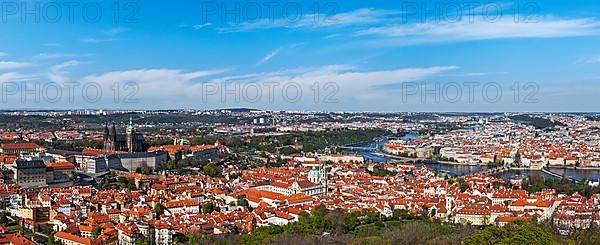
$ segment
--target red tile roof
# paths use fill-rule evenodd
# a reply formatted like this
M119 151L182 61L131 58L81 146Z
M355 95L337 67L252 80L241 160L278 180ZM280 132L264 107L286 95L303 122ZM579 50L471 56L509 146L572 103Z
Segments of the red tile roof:
M61 231L54 234L55 239L56 238L68 240L76 243L81 244L89 245L93 244L92 240L88 238L84 238L79 236L64 232Z

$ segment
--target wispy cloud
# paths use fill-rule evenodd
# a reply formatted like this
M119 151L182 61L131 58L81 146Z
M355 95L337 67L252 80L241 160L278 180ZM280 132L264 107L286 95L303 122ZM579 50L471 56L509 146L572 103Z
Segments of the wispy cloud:
M0 74L0 83L11 82L26 81L35 79L35 76L24 74L16 72L10 72L6 73Z
M118 39L114 37L118 36L118 35L128 31L130 29L121 27L115 27L117 28L112 28L107 30L102 33L101 37L89 37L81 39L80 41L84 43L94 44L110 42L118 40Z
M122 27L121 27L117 27L105 31L104 34L107 36L115 36L128 31L130 29Z
M51 47L62 47L65 46L61 43L45 43L44 46Z
M594 57L589 57L581 58L575 62L578 64L589 64L600 63L600 56L596 56Z
M265 29L281 28L292 29L298 29L302 28L313 29L317 29L331 27L356 26L362 26L366 25L386 22L399 17L400 11L392 10L381 10L366 8L362 8L353 11L329 15L321 13L303 15L297 20L292 21L284 18L278 19L272 19L266 18L250 22L233 23L228 27L221 27L216 29L222 33L235 32L244 32Z
M395 45L407 45L482 40L521 38L552 38L586 36L596 35L600 35L600 21L590 18L568 19L561 19L548 17L539 20L537 23L523 23L515 22L511 19L505 18L497 22L477 21L472 22L465 20L454 23L423 23L401 24L392 25L381 27L373 27L354 33L359 36L371 36L378 37L381 43Z
M0 57L3 57L8 55L8 54L4 52L0 52Z
M85 38L81 40L81 42L86 43L102 43L115 41L117 39L111 38Z
M23 62L5 61L0 61L0 70L15 69L23 68L33 66L33 64L28 62Z
M58 59L67 58L84 57L91 56L94 54L84 53L86 54L70 53L41 53L34 56L32 57L35 59Z
M197 24L192 26L192 27L194 30L198 30L212 25L212 23L205 23L201 24Z
M281 52L283 48L281 47L272 51L263 57L258 63L259 65L267 62L276 56Z
M368 91L377 86L384 85L421 80L448 71L459 69L457 66L443 66L427 67L403 68L384 70L362 71L354 66L341 64L342 65L330 65L318 67L308 67L284 70L262 73L255 73L223 77L214 79L209 82L218 83L225 83L233 81L256 82L294 82L301 85L310 86L316 81L327 83L332 82L336 83L348 96L353 96L357 94L355 93Z
M51 70L57 72L65 69L68 68L80 65L82 62L75 60L71 60L60 64L55 65L50 68Z
M70 60L50 67L49 71L47 74L48 79L51 81L58 83L62 83L70 81L69 77L67 76L70 72L66 69L77 66L82 64L82 62L75 60Z

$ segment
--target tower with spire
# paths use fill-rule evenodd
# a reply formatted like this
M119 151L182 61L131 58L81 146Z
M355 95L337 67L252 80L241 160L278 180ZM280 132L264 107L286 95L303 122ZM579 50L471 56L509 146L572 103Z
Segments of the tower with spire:
M131 115L130 117L129 124L127 127L126 132L126 141L128 152L133 152L136 150L134 144L134 129Z

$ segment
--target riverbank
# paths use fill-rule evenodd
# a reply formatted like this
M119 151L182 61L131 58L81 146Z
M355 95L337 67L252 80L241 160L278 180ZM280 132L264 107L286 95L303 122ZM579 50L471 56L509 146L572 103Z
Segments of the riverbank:
M482 172L487 168L487 164L477 163L462 163L446 161L437 161L429 159L404 157L383 153L381 150L385 141L370 141L372 142L364 145L364 149L345 150L346 153L357 154L363 156L366 160L378 163L384 163L390 160L397 160L414 162L419 166L427 166L433 169L437 169L446 173L450 173L454 176L462 176ZM551 166L549 169L553 172L562 176L579 180L587 179L592 180L600 180L600 168L579 167L559 166ZM529 176L536 174L541 174L546 178L557 178L544 172L539 169L533 169L518 167L514 167L500 175L506 180L515 175Z
M456 165L461 166L485 166L485 164L475 163L463 163L447 161L443 161L426 158L419 158L405 157L386 153L379 150L377 150L376 153L380 154L387 158L396 159L415 162L416 161L425 161L436 164Z
M600 167L585 167L567 166L548 166L545 168L552 169L570 170L600 170Z
M448 161L441 161L433 159L425 158L418 158L406 157L390 154L378 150L375 152L389 158L410 161L425 161L436 164L454 165L461 166L487 166L486 164L480 163L463 163ZM584 167L578 166L580 167L574 166L546 166L546 168L550 169L573 170L596 170L600 171L600 167ZM512 170L540 170L536 169L524 167L511 167Z

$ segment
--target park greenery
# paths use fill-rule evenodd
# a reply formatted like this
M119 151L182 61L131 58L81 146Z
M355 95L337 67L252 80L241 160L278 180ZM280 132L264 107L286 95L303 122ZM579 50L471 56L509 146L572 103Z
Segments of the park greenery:
M385 169L381 166L379 165L375 165L377 166L374 166L372 171L369 171L370 175L375 176L383 177L390 176L394 176L398 173L395 171L390 171Z
M303 152L310 152L321 151L327 147L353 144L370 141L373 139L387 134L386 130L378 129L366 129L364 130L347 130L335 131L313 132L293 132L285 134L271 135L263 135L250 137L238 136L214 135L208 135L192 138L189 143L196 145L199 144L214 144L217 140L226 145L235 152L241 152L262 151L274 153L278 151L281 153L295 153L299 151L291 146L301 146Z
M259 227L250 234L232 234L220 236L204 236L200 238L196 236L189 236L187 241L179 241L185 243L208 244L377 244L459 244L462 238L475 233L477 229L462 225L450 225L434 222L424 218L414 216L404 211L397 211L389 218L372 211L354 212L348 212L338 209L330 211L326 210L324 206L320 206L311 213L301 212L297 222L281 226L276 225Z
M600 233L597 227L587 230L576 231L570 236L561 236L556 233L556 229L548 222L538 222L534 219L527 221L518 221L508 224L503 227L492 226L473 227L475 226L435 222L423 217L418 217L401 210L395 211L391 217L386 217L372 211L352 212L346 212L342 210L326 210L322 205L311 213L301 212L297 222L281 226L276 225L259 227L249 234L230 234L218 236L206 236L199 234L193 234L187 237L178 239L177 244L379 244L442 244L446 245L457 244L534 244L600 244Z
M543 118L536 116L521 114L522 115L518 115L510 116L510 119L513 120L523 123L531 125L538 129L542 129L549 128L556 126L564 126L562 123Z
M524 222L519 222L517 223L510 223L503 227L491 226L487 227L480 232L474 235L468 236L463 239L463 244L468 245L493 244L507 245L516 244L522 244L543 245L556 244L552 237L552 234L535 225Z

